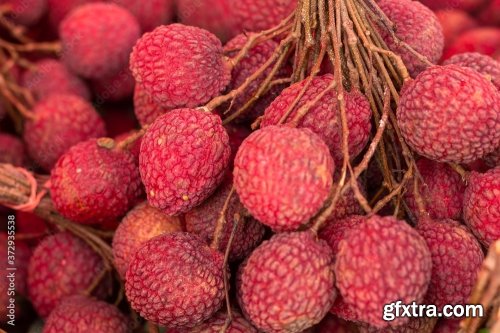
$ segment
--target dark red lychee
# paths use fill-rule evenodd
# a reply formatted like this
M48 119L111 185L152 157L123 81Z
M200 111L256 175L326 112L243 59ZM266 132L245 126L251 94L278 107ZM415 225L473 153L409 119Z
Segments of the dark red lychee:
M224 309L220 311L207 321L193 328L189 329L179 330L178 333L220 333L222 329L225 325L227 318L227 310ZM231 323L225 331L227 333L258 333L258 330L243 317L238 311L233 309L232 312L232 319Z
M327 74L313 79L304 94L284 122L303 128L308 128L318 135L328 146L336 164L340 165L343 160L342 145L342 126L336 90L331 88L329 92L324 93L332 83L334 79L333 75ZM371 110L367 99L358 91L354 90L345 94L346 114L349 131L348 146L351 158L356 157L363 149L368 141L371 129ZM260 127L279 124L306 84L307 80L303 80L285 89L271 104L266 110ZM325 94L309 110L305 116L301 116L299 112L302 107L318 98L321 94Z
M492 168L500 166L500 148L488 155L484 158L484 162L488 167Z
M135 254L145 242L157 236L167 233L179 232L183 230L183 226L179 218L167 216L157 209L152 207L146 202L138 205L125 216L115 232L113 239L113 253L115 266L122 277L124 277L130 262Z
M500 63L496 61L496 60L489 56L478 53L461 53L463 54L458 54L450 58L443 63L443 65L447 65L454 64L460 66L471 68L484 75L490 80L491 80L496 87L500 90Z
M358 214L362 214L363 210L356 197L353 190L349 189L346 193L339 198L335 205L334 209L328 218L326 223L331 223L338 220L345 218L352 215ZM366 192L364 186L358 180L358 188L363 195ZM334 186L338 186L335 183Z
M500 0L491 0L487 6L483 8L479 14L479 18L481 22L482 23L487 26L500 26Z
M358 331L354 324L341 319L333 315L328 314L320 323L311 330L311 332L316 333L358 333Z
M171 110L168 108L164 108L158 104L146 93L145 89L141 87L138 83L135 87L134 96L134 112L139 122L142 126L147 125L153 122L160 116Z
M437 324L435 329L433 333L456 333L459 331L460 327L460 320L454 319L440 319Z
M346 304L354 310L358 319L363 322L377 328L394 327L405 324L409 318L398 318L391 322L383 321L383 306L399 300L406 304L423 301L430 281L432 264L431 255L424 239L412 228L404 222L391 217L381 217L376 215L368 218L348 233L344 239L340 241L335 267L338 289Z
M439 9L459 9L469 11L473 11L479 8L483 4L488 0L418 0L430 8L434 10Z
M20 211L16 211L16 228L18 234L23 234L35 237L32 241L30 238L29 245L34 243L38 244L38 240L48 232L48 229L46 221L32 213L24 212Z
M456 38L466 31L470 30L478 26L478 24L475 19L470 16L467 12L460 10L439 10L435 12L435 13L442 27L444 38L445 44L445 48L452 44Z
M98 3L94 3L81 6L74 10L64 19L59 28L59 32L63 48L63 59L67 66L76 73L86 78L99 79L112 76L116 74L127 65L130 53L134 44L140 36L140 27L135 17L123 7L114 4Z
M140 158L140 170L142 179L146 189L149 203L169 215L177 215L188 211L201 203L213 193L224 177L231 153L228 136L222 124L219 116L199 110L191 109L177 109L166 114L157 119L148 129L142 140Z
M0 163L6 163L11 164L15 166L22 166L26 160L26 156L25 149L23 142L19 139L9 134L3 133L0 132Z
M334 162L327 146L317 135L308 129L300 129L283 126L268 126L251 134L241 145L234 162L234 185L242 203L256 219L269 226L276 231L295 230L315 215L325 202L333 185Z
M24 139L29 153L35 162L46 170L51 170L57 161L69 148L78 143L89 139L104 136L106 133L103 120L90 103L75 95L67 95L54 94L36 104L33 111L35 116L34 120L26 122L24 134Z
M42 241L35 250L29 264L28 271L28 289L29 297L38 314L42 317L47 317L51 312L65 297L86 292L105 268L102 258L88 245L82 240L66 232L62 232L49 236ZM105 298L108 294L105 283L101 283L94 291L94 295L100 298Z
M317 236L310 231L277 234L257 248L240 268L238 282L238 299L245 316L250 319L253 324L265 332L281 332L298 333L319 323L328 312L336 298L335 279L333 271L333 254L327 243L322 240L318 240Z
M174 233L159 236L148 241L135 255L126 273L126 295L133 309L146 319L162 325L174 328L179 327L193 327L210 318L221 306L224 300L223 265L223 255L210 247L201 239L195 235L187 233Z
M124 100L132 96L134 92L135 85L135 81L128 67L125 67L116 74L105 78L94 80L92 83L92 87L95 97L96 103L101 104L107 101L116 102Z
M132 331L129 319L122 314L116 307L110 304L80 295L76 295L67 298L59 305L55 308L47 319L43 331L45 333L74 333L76 329L80 332L107 333L131 333Z
M112 139L92 139L74 146L60 158L51 173L51 195L55 208L65 217L75 222L87 224L94 224L114 220L127 212L131 207L137 203L142 192L141 182L138 168L133 157L130 152L113 147L114 143Z
M500 95L494 85L480 74L471 69L453 65L446 66L434 66L421 73L416 79L405 84L402 91L401 101L397 111L398 122L405 140L416 152L430 159L442 162L468 163L483 157L498 148L500 144Z
M175 0L151 0L147 1L133 0L112 0L112 2L120 5L129 10L137 19L141 27L143 32L148 32L161 25L171 22L174 16L174 8Z
M444 163L439 163L423 158L417 161L417 168L421 176L419 179L419 192L423 200L425 207L431 218L440 219L459 219L462 213L463 197L465 186L461 176L448 165ZM418 209L414 194L413 181L406 191L405 199L410 209L414 214L418 214Z
M45 13L47 9L47 0L0 0L0 5L7 5L11 7L11 11L7 13L7 17L11 19L16 23L29 26L36 24L42 17Z
M225 127L229 137L229 143L231 148L230 169L232 172L234 165L234 161L236 154L244 140L248 137L251 133L250 129L245 126L239 125L229 124L225 126Z
M136 80L152 98L155 102L165 108L173 109L186 107L190 108L202 105L221 93L229 83L230 77L230 67L224 57L221 42L212 34L205 30L180 24L173 24L166 26L161 26L149 33L144 34L136 44L130 57L130 67Z
M464 198L464 220L477 238L487 247L500 238L500 226L498 222L500 221L500 166L483 173L483 174L472 172L469 178L469 183L465 191Z
M245 210L239 199L237 194L233 192L225 215L226 223L222 233L220 249L224 254L233 228L235 220L235 214L239 214L241 218L232 243L230 255L231 260L238 260L246 257L263 239L265 232L264 226L250 216L245 217ZM222 185L212 196L201 205L197 207L185 214L186 227L187 231L197 234L209 244L213 241L214 232L220 213L231 190L232 184L228 183Z
M47 0L48 4L49 19L52 27L56 29L58 28L61 22L72 10L89 3L98 2L104 2L104 0Z
M142 137L131 143L127 148L127 150L132 154L137 165L139 164L140 147L142 142ZM126 140L130 138L131 135L136 135L138 132L138 130L132 130L132 131L120 134L114 138L115 142L119 144Z
M442 56L444 45L444 37L441 25L435 14L428 8L417 1L405 0L383 0L379 2L380 7L388 17L395 25L396 33L397 37L418 52L424 56L432 63L436 64ZM420 60L405 48L397 43L385 29L381 29L382 36L390 49L400 55L413 78L429 66Z
M364 325L359 325L359 333L432 333L436 323L436 319L432 318L427 318L411 318L408 323L401 326L395 327L391 327L380 329Z
M500 48L500 29L495 27L479 27L475 29L469 30L456 39L450 46L446 48L443 54L443 59L448 59L454 55L469 52L475 52L492 56L499 52Z

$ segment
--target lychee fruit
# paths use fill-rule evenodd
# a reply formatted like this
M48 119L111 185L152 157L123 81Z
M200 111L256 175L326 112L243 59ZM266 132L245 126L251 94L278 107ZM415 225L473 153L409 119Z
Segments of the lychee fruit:
M460 320L454 319L441 319L439 320L438 320L437 324L433 333L456 333L459 331L460 327Z
M136 140L129 145L127 149L133 155L136 165L139 165L140 145L141 146L142 141L142 137ZM115 141L118 145L127 139L132 135L138 134L138 130L132 130L132 131L120 134L114 138Z
M90 100L91 95L89 90L84 81L74 74L69 71L62 62L54 59L44 59L35 63L35 68L32 70L27 70L23 76L23 86L30 90L38 100L42 100L54 94L69 94L78 96L86 100Z
M342 145L342 130L341 119L336 90L332 88L327 94L323 93L334 80L333 75L328 74L314 78L292 111L286 119L285 123L295 124L301 128L308 128L319 136L328 146L336 164L341 165L343 160ZM354 90L344 95L346 110L347 123L349 131L348 144L350 157L355 158L367 144L371 129L371 110L368 100L358 91ZM307 83L307 80L303 80L285 89L271 104L266 110L260 126L278 125ZM318 98L321 94L325 94L308 111L305 116L300 117L299 110L305 105Z
M90 103L75 95L63 94L55 94L37 103L33 110L35 119L26 122L24 134L24 139L29 153L36 163L46 170L50 170L61 156L71 147L80 142L93 138L104 136L106 132L103 121L99 115Z
M330 314L328 314L322 321L311 330L311 332L316 333L358 333L358 331L353 323L349 322Z
M122 6L130 11L137 19L141 27L143 32L148 32L161 25L171 22L174 16L174 0L152 0L147 1L133 0L113 0L111 1Z
M137 251L145 242L155 237L163 234L183 231L183 227L179 218L167 216L157 209L150 206L147 202L143 202L127 213L118 227L113 238L113 253L115 266L122 277L124 277L130 262Z
M70 12L78 7L82 6L89 3L104 2L104 0L46 0L48 3L49 20L52 27L57 29L63 20Z
M53 310L47 319L43 331L45 333L72 333L76 331L81 332L108 333L110 332L117 333L131 333L132 331L129 319L122 314L116 307L110 304L80 295L76 295L67 298Z
M29 235L30 239L26 241L30 244L38 244L40 238L46 234L49 231L46 221L32 213L20 211L16 211L16 223L17 233L20 234Z
M465 185L461 176L448 165L444 163L439 163L423 158L416 162L418 171L421 177L418 178L419 182L419 192L425 205L427 212L431 218L438 219L458 219L462 216L463 196ZM406 192L405 199L410 209L414 214L418 215L418 209L414 194L413 183L411 181Z
M242 125L229 124L225 126L225 127L229 137L229 142L231 149L230 168L231 173L234 166L234 159L239 148L243 142L251 133L250 129Z
M9 134L0 132L0 163L4 163L11 164L15 166L23 166L26 160L26 156L25 149L24 145L22 141L16 137Z
M167 108L163 108L160 104L156 103L140 84L135 85L134 98L134 112L139 122L142 126L148 125L155 121L158 117L162 115L171 110L172 109Z
M493 56L500 51L500 29L493 27L479 27L468 31L459 36L449 47L447 47L443 53L443 59L448 59L454 55L469 52L475 52L491 56Z
M234 178L234 185L242 203L257 220L277 231L289 231L294 230L306 223L320 210L327 199L333 184L334 161L326 144L314 133L308 129L300 129L283 126L267 126L251 134L242 144L236 155L233 174Z
M8 13L7 17L11 19L16 23L29 26L36 24L42 17L45 13L47 9L47 0L0 0L0 5L8 5L11 7L11 11Z
M484 158L484 162L488 167L492 168L500 166L500 148L488 155Z
M231 235L236 218L235 215L239 214L241 219L235 232L230 252L230 259L233 261L245 258L263 239L265 232L264 226L251 217L245 217L245 210L239 199L237 194L233 192L225 216L226 223L222 232L220 250L225 253L229 239ZM209 244L212 242L216 225L227 198L231 190L231 183L224 184L208 199L204 203L185 214L186 227L187 231L197 234Z
M353 190L349 189L345 194L341 195L336 203L334 208L331 214L327 219L327 224L356 214L362 214L363 210L357 199ZM365 190L363 185L358 181L358 187L361 193L365 195Z
M134 44L140 36L140 27L135 17L123 7L114 4L104 3L93 3L81 6L74 10L64 19L59 28L59 32L63 48L63 59L69 69L86 78L100 79L112 76L116 74L127 65L130 53Z
M225 270L223 266L223 255L210 247L200 238L194 234L184 233L173 233L159 236L148 241L136 253L127 270L125 288L127 297L133 309L147 320L152 321L158 324L174 328L181 327L193 327L210 318L219 310L224 300L224 289L223 276Z
M137 83L141 85L147 94L158 104L165 108L173 109L186 107L190 108L199 106L204 104L214 97L219 95L228 85L230 78L230 67L224 56L221 43L214 35L207 31L199 28L177 24L173 24L166 26L161 26L149 33L144 34L137 42L130 57L130 67Z
M341 241L346 238L347 234L356 227L361 224L365 221L366 217L359 215L353 215L345 218L327 223L324 228L320 231L319 236L322 239L326 241L331 248L333 252L334 260L339 252L339 246Z
M401 301L405 304L423 301L430 281L432 264L430 252L424 240L416 231L403 221L398 220L392 217L382 217L374 215L347 233L346 237L340 241L335 267L335 274L337 278L337 287L346 304L354 310L358 319L366 324L379 328L402 325L408 322L408 318L398 318L390 323L382 319L384 305L397 301Z
M463 53L455 55L444 62L443 65L447 65L454 64L459 66L466 67L473 69L482 74L492 81L495 86L500 90L500 63L495 60L489 56L484 55L479 53Z
M158 118L148 129L142 140L140 156L140 172L150 204L168 215L177 215L188 211L200 204L212 194L223 179L228 165L231 152L228 136L223 126L219 116L199 110L191 109L176 109Z
M379 4L381 8L388 17L395 25L396 36L402 41L406 43L419 53L427 58L431 63L436 64L442 56L444 45L444 37L441 25L435 14L428 8L417 1L405 0L382 0ZM390 49L400 55L410 74L414 77L429 66L420 60L405 48L397 43L385 29L381 29L382 36Z
M224 309L215 314L212 318L205 322L195 327L190 329L181 330L177 333L219 333L225 325L227 318L227 310ZM227 333L258 333L258 330L250 323L236 310L232 309L232 320L230 324L225 331Z
M497 149L500 144L500 95L494 85L480 74L471 69L454 65L434 66L424 71L414 80L410 81L403 87L400 104L397 111L398 123L406 142L418 153L430 159L443 162L467 163L483 157Z
M85 293L103 271L105 267L102 258L88 245L82 240L65 231L46 237L36 248L31 258L28 269L28 290L29 298L40 317L47 317L63 298L77 294ZM102 281L94 291L94 295L100 298L105 298L108 294L106 282Z
M359 325L359 333L432 333L436 323L436 318L429 318L423 317L421 318L411 318L408 323L401 326L395 327L391 327L380 329L364 325Z
M111 76L96 80L92 81L92 87L95 97L97 104L101 104L107 101L116 102L124 100L132 96L134 91L135 85L135 81L128 67L125 67L116 74Z
M481 7L487 0L418 0L428 7L434 10L441 9L458 9L467 11L472 12Z
M332 252L327 243L319 239L310 231L291 233L282 233L274 235L270 240L263 243L251 254L240 268L238 280L238 300L245 315L256 327L266 332L282 332L297 333L313 326L321 321L329 311L336 297L335 278L333 271L333 257Z
M435 13L442 27L444 38L445 43L445 47L447 47L453 43L456 38L466 31L470 30L478 26L477 21L473 18L466 12L461 10L439 10L435 12Z
M51 185L50 190L52 199L55 207L61 215L75 222L86 224L94 224L114 220L127 212L131 207L137 203L142 193L142 187L138 168L133 157L129 151L113 148L114 141L110 139L91 139L74 146L59 159L52 171L50 179Z
M490 26L500 26L500 0L491 0L487 6L483 8L479 14L479 18L481 22L485 25Z
M468 180L468 185L465 191L464 198L464 219L466 223L478 239L484 246L489 247L492 243L500 238L500 227L498 221L500 221L500 166L483 173L483 174L472 172Z

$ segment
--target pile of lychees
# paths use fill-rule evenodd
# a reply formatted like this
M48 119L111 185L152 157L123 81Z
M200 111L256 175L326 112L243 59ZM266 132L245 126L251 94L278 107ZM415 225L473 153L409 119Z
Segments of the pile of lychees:
M2 272L16 269L15 280L0 276L0 326L10 332L78 333L187 332L269 333L456 332L461 327L471 333L482 327L499 330L500 277L491 262L482 270L487 251L500 267L500 123L500 1L489 0L0 0L0 252ZM405 304L462 305L478 301L492 314L493 319L435 318L384 318L384 306L399 301Z

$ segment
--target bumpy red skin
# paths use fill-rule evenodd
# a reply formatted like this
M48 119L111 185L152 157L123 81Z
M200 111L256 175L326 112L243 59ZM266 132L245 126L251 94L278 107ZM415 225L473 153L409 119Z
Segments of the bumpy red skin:
M138 168L132 155L128 152L100 147L97 139L92 139L74 146L60 158L51 173L51 196L55 207L61 215L75 222L86 224L94 224L114 220L120 217L136 204L143 192Z
M154 100L158 104L165 108L173 109L186 107L191 108L202 105L221 93L228 85L230 78L230 68L224 57L221 42L212 34L205 30L180 24L173 24L166 26L161 26L149 33L144 34L137 42L130 57L130 67L136 80Z
M257 248L240 268L238 282L238 300L245 315L256 327L266 332L287 332L291 333L300 332L319 323L328 312L336 298L335 281L332 264L333 260L332 251L324 241L319 239L310 231L277 234ZM296 294L300 294L300 298L293 298Z
M442 28L436 15L428 8L416 1L406 0L382 0L379 4L381 8L389 18L396 26L396 34L398 38L409 45L415 50L426 57L432 63L437 63L442 55L444 44L444 37ZM398 46L397 42L390 35L384 28L381 32L384 39L390 49L400 55L410 74L414 77L429 66L420 60L402 46Z
M364 325L359 325L359 333L432 333L436 323L436 319L428 318L413 318L407 323L401 326L397 327L392 327L380 329Z
M468 163L483 157L498 148L500 144L500 94L494 85L480 74L471 69L454 65L434 66L421 73L416 79L405 84L402 91L401 101L397 111L398 123L406 142L418 153L430 159L442 162Z
M455 64L456 65L466 67L473 69L482 74L488 77L500 91L500 63L491 57L478 53L461 53L463 54L458 54L445 61L443 65Z
M61 301L65 297L85 292L105 268L102 258L88 245L82 240L66 232L49 236L42 241L35 250L29 264L28 271L28 290L29 298L40 317L46 318ZM101 283L93 294L101 299L107 297L106 283Z
M213 241L213 236L220 213L231 190L232 183L224 184L208 199L204 203L185 214L186 227L187 231L197 234L209 244ZM263 239L265 232L264 226L250 216L240 221L233 240L230 253L230 260L234 261L245 258ZM233 192L225 215L226 223L222 233L220 248L221 252L225 253L230 236L232 232L235 219L235 214L240 214L243 219L244 208L240 202L237 194Z
M63 48L63 59L69 69L86 78L100 79L112 76L116 74L127 65L130 53L134 44L140 36L140 27L135 17L125 9L120 6L113 4L96 3L82 6L74 10L64 19L59 28L59 32Z
M268 126L251 134L242 144L235 158L233 175L235 188L243 204L255 218L275 231L290 231L295 230L310 219L324 204L333 185L334 162L325 143L318 136L308 129L300 129L283 126Z
M134 98L134 112L139 122L142 126L151 124L157 118L171 110L168 108L164 108L160 105L155 102L141 86L140 84L135 85Z
M12 8L12 12L7 16L15 22L19 24L30 26L37 23L45 13L47 9L47 0L0 0L0 4L10 5Z
M151 0L147 1L127 0L111 0L115 3L127 8L137 19L141 27L143 32L148 32L161 25L171 22L174 16L174 0Z
M423 4L430 8L434 10L443 9L458 9L468 11L473 11L481 7L487 0L420 0Z
M27 147L28 152L35 162L46 170L51 170L57 161L69 148L78 143L89 139L104 136L106 133L104 123L102 119L90 103L77 96L67 94L63 95L55 94L36 104L34 108L35 119L26 123L24 134L24 141Z
M409 304L414 301L419 303L423 300L430 281L432 264L430 252L423 238L412 228L404 222L391 217L381 217L376 215L369 218L347 234L346 238L340 241L339 250L335 264L335 274L337 278L337 286L345 302L354 309L359 320L376 328L395 327L407 323L409 318L398 318L391 322L387 322L382 319L383 306L399 300L405 304Z
M76 331L83 332L106 333L110 332L117 333L132 333L129 320L115 306L80 295L76 295L67 298L58 306L52 311L45 324L43 331L45 333L72 333Z
M12 164L15 166L23 166L26 160L26 156L25 149L23 142L17 138L9 134L4 133L0 133L0 163L5 163Z
M53 28L57 29L64 18L74 9L81 6L90 3L99 2L103 2L106 0L47 0L48 4L49 18L51 25Z
M219 310L224 300L223 265L223 255L217 251L212 249L202 240L198 236L187 233L173 233L156 237L147 242L135 255L127 271L125 288L127 297L133 309L137 311L143 318L168 327L193 327L210 318L215 312Z
M448 165L444 163L439 163L423 158L417 161L417 168L421 176L419 179L419 191L425 205L425 207L431 218L438 219L460 219L462 214L463 200L463 194L465 190L465 184L462 180L462 177ZM408 187L405 195L405 199L411 211L416 215L418 214L418 209L412 185Z
M452 44L456 38L466 31L470 30L478 26L477 21L473 18L466 12L461 10L439 10L435 12L435 13L442 27L445 43L445 48Z
M31 90L37 99L42 100L54 94L70 94L78 96L86 100L90 100L91 96L90 92L84 81L74 74L69 71L62 62L54 59L46 59L38 61L35 65L37 67L32 71L26 71L23 76L23 86Z
M115 266L120 275L124 277L130 262L137 251L141 246L149 240L155 237L163 234L183 231L183 227L181 221L176 217L171 217L164 214L155 208L145 202L140 204L133 209L125 216L114 234L112 246Z
M121 70L115 75L97 80L92 81L92 87L95 97L97 104L101 104L107 101L116 102L121 101L130 97L133 95L135 86L135 81L128 67Z
M493 27L478 27L480 28L473 29L466 32L459 37L448 47L443 51L443 59L447 59L456 54L471 52L476 52L487 55L492 56L499 53L500 49L500 29Z
M328 218L326 223L333 223L338 220L340 220L352 215L358 214L362 214L363 210L356 197L353 190L349 189L344 195L340 197L336 204L334 209ZM358 186L362 194L365 195L366 193L364 186L359 181Z
M438 322L433 333L456 333L459 331L460 325L460 320L452 319L442 319L438 321Z
M481 174L475 172L471 173L464 197L464 219L466 223L483 245L488 247L495 241L500 238L500 228L498 222L500 219L500 167L497 167Z
M177 109L166 114L157 119L148 129L143 138L140 155L140 173L147 192L148 200L151 205L161 210L168 215L178 215L188 211L200 204L212 194L223 179L228 165L231 152L228 135L223 126L219 116L193 109Z
M299 120L297 125L301 128L308 128L318 135L328 146L337 166L343 162L342 143L342 128L336 91L332 90L327 93L313 106L309 109L308 113ZM367 144L371 129L371 110L367 99L358 91L352 91L345 94L347 123L349 130L348 145L351 158L355 158ZM271 104L266 110L261 123L262 128L271 125L277 125L306 84L307 80L303 80L285 89ZM333 75L327 74L313 79L302 97L284 123L294 124L299 110L306 104L316 99L334 80Z
M176 333L219 333L225 325L227 318L227 312L225 309L220 311L207 321L195 327L190 329L180 330ZM259 333L257 329L250 323L236 310L232 309L232 319L231 323L225 332L228 333Z

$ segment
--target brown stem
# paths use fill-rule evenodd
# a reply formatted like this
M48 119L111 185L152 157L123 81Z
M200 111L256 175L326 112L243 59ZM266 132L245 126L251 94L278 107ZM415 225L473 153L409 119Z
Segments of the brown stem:
M212 248L218 250L220 246L220 244L226 223L227 223L226 219L226 215L229 205L230 202L235 191L235 189L233 185L226 199L222 209L219 214L218 220L217 220L212 242L210 246Z

